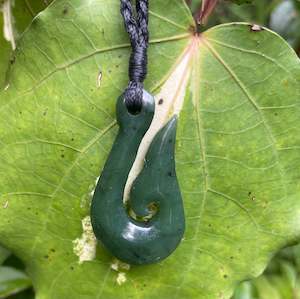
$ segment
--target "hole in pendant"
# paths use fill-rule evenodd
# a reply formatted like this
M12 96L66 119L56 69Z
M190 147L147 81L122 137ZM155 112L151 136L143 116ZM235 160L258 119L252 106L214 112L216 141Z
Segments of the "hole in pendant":
M143 105L142 101L137 101L130 99L129 101L128 99L126 100L125 98L124 103L129 114L133 115L137 115L142 111L142 107Z
M127 211L129 216L133 219L137 221L146 223L150 221L158 212L159 210L159 206L157 203L153 202L147 206L147 207L149 214L145 216L141 216L137 215L133 209L128 205L127 206Z
M133 104L129 105L128 105L125 103L128 113L132 115L136 115L140 114L140 113L142 109L142 105Z

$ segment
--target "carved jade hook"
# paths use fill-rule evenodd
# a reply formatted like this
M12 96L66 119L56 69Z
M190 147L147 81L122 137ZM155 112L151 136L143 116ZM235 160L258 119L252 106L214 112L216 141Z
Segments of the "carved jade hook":
M176 115L161 129L155 137L146 156L143 170L133 184L130 194L129 206L137 216L144 217L150 214L149 207L153 204L158 207L154 216L148 221L139 221L132 218L128 213L123 203L123 194L128 175L135 160L138 148L153 119L155 105L154 98L144 90L142 110L136 115L130 114L127 109L122 95L117 101L117 120L120 128L115 141L95 190L91 208L91 217L93 229L96 236L111 253L122 261L132 264L147 264L157 262L169 256L176 248L182 239L185 227L184 210L181 195L176 176L174 156L177 121Z

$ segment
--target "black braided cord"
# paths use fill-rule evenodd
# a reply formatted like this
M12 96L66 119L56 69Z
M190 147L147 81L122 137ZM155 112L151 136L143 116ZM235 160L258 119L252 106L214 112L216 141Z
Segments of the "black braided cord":
M129 34L132 50L129 63L129 83L124 93L124 100L129 112L135 114L141 111L142 106L143 88L143 81L145 80L147 72L147 50L149 41L148 22L148 0L136 0L136 18L135 16L131 2L131 0L121 0L121 13L123 17L126 30Z

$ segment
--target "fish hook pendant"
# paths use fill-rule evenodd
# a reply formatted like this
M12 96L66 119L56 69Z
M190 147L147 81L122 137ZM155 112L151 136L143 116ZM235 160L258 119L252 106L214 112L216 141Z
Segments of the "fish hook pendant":
M154 98L144 90L143 95L142 110L136 115L129 113L124 102L123 95L117 101L117 120L119 127L119 131L96 187L92 201L91 210L92 227L97 238L114 256L123 261L132 264L148 264L157 262L166 258L174 251L182 239L185 227L184 210L180 191L176 176L174 155L176 137L177 117L175 116L158 132L151 144L145 159L144 168L134 182L130 192L129 207L139 217L147 217L151 212L151 206L155 205L157 209L156 213L147 221L133 219L129 214L123 202L123 195L128 176L136 157L139 146L153 119L155 107Z

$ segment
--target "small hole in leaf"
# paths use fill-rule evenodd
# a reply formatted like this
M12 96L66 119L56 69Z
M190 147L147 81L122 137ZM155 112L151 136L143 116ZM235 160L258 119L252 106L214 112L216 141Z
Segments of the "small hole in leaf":
M97 78L97 88L100 88L101 84L102 76L102 71L99 71Z
M138 115L142 110L142 104L139 104L141 103L135 101L131 102L124 100L125 105L129 114L134 115Z

